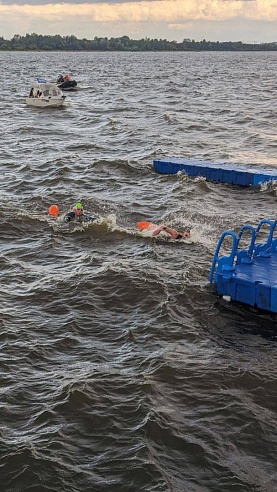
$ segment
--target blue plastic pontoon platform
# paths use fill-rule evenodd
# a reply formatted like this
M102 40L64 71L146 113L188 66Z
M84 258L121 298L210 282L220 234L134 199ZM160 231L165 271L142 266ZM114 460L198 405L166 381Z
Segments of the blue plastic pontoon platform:
M276 227L277 221L261 220L256 229L250 225L244 225L237 235L231 231L225 231L219 240L211 267L209 278L210 283L215 283L219 295L225 296L226 299L241 302L265 310L277 313L277 246ZM232 241L232 247L229 255L220 256L220 252L222 245L226 243L226 238ZM249 245L246 249L240 249L240 242L245 242L250 235ZM266 240L262 243L258 242L262 235Z
M208 181L212 181L238 185L245 186L257 186L262 183L274 180L277 180L277 170L258 166L242 165L241 166L227 163L219 163L186 158L170 158L170 157L153 161L153 166L155 171L161 174L176 174L180 171L184 172L189 176L196 177L200 176L205 177Z

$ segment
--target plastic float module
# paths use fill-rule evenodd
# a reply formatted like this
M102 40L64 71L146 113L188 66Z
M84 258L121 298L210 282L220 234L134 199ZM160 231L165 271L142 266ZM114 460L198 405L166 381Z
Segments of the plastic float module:
M215 284L218 294L228 301L238 301L265 310L277 313L277 236L276 227L277 221L273 221L264 219L260 221L256 229L250 225L244 225L238 234L228 230L223 232L218 242L212 263L209 276L209 281ZM229 245L228 238L231 243L230 253L221 256L220 251L225 247L226 241ZM247 248L241 248L240 244L248 244ZM265 242L258 242L262 236Z
M209 181L219 182L236 185L245 186L257 186L268 181L277 180L277 169L273 169L264 167L247 165L238 165L227 163L219 163L186 158L181 158L175 157L173 158L165 158L153 161L153 167L156 172L160 174L176 174L181 171L192 177L204 177Z

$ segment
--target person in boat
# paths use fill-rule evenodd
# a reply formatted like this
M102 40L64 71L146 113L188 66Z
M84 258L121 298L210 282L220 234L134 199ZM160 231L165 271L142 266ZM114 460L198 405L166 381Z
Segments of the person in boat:
M70 81L71 79L69 75L68 74L64 77L64 81Z
M58 78L57 83L60 84L64 82L64 78L62 74L60 74Z
M170 237L170 239L178 240L185 239L190 237L190 230L188 229L187 228L184 232L180 233L174 229L171 228L165 225L162 225L153 231L152 236L157 236L163 231L165 231Z
M64 220L67 222L73 221L82 222L91 222L95 220L95 218L88 215L84 214L83 206L81 202L77 202L73 209L74 210L69 212L64 216Z

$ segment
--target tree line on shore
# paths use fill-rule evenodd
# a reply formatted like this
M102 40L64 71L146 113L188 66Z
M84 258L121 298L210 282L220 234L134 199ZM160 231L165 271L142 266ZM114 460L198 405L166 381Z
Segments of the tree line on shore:
M96 37L92 40L80 39L72 35L68 36L53 35L39 35L34 33L23 36L17 34L10 40L6 40L0 36L0 50L5 51L277 51L277 42L265 43L244 43L240 41L234 42L229 41L223 42L218 41L214 42L205 40L197 41L189 39L185 39L181 42L171 41L164 39L155 39L145 38L137 40L130 39L127 35L118 38Z

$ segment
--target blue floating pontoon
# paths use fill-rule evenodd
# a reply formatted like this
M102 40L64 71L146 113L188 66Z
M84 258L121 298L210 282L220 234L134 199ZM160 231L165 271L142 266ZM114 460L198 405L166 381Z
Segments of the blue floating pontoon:
M277 313L277 233L276 229L277 221L261 220L256 229L250 225L244 225L237 235L233 232L228 230L224 232L219 240L211 267L209 278L210 282L215 284L219 295L223 295L226 300L238 301L265 310ZM220 256L220 251L223 246L227 242L231 240L231 251L229 255ZM248 247L244 249L241 248L241 244L247 243ZM265 240L262 243L258 242L262 236Z
M277 180L277 170L258 166L244 165L237 165L225 163L215 163L207 161L202 161L194 159L183 158L179 158L166 158L153 161L153 166L155 171L161 174L177 174L180 170L190 176L195 177L204 176L208 181L212 181L225 183L244 186L257 186L268 181Z

